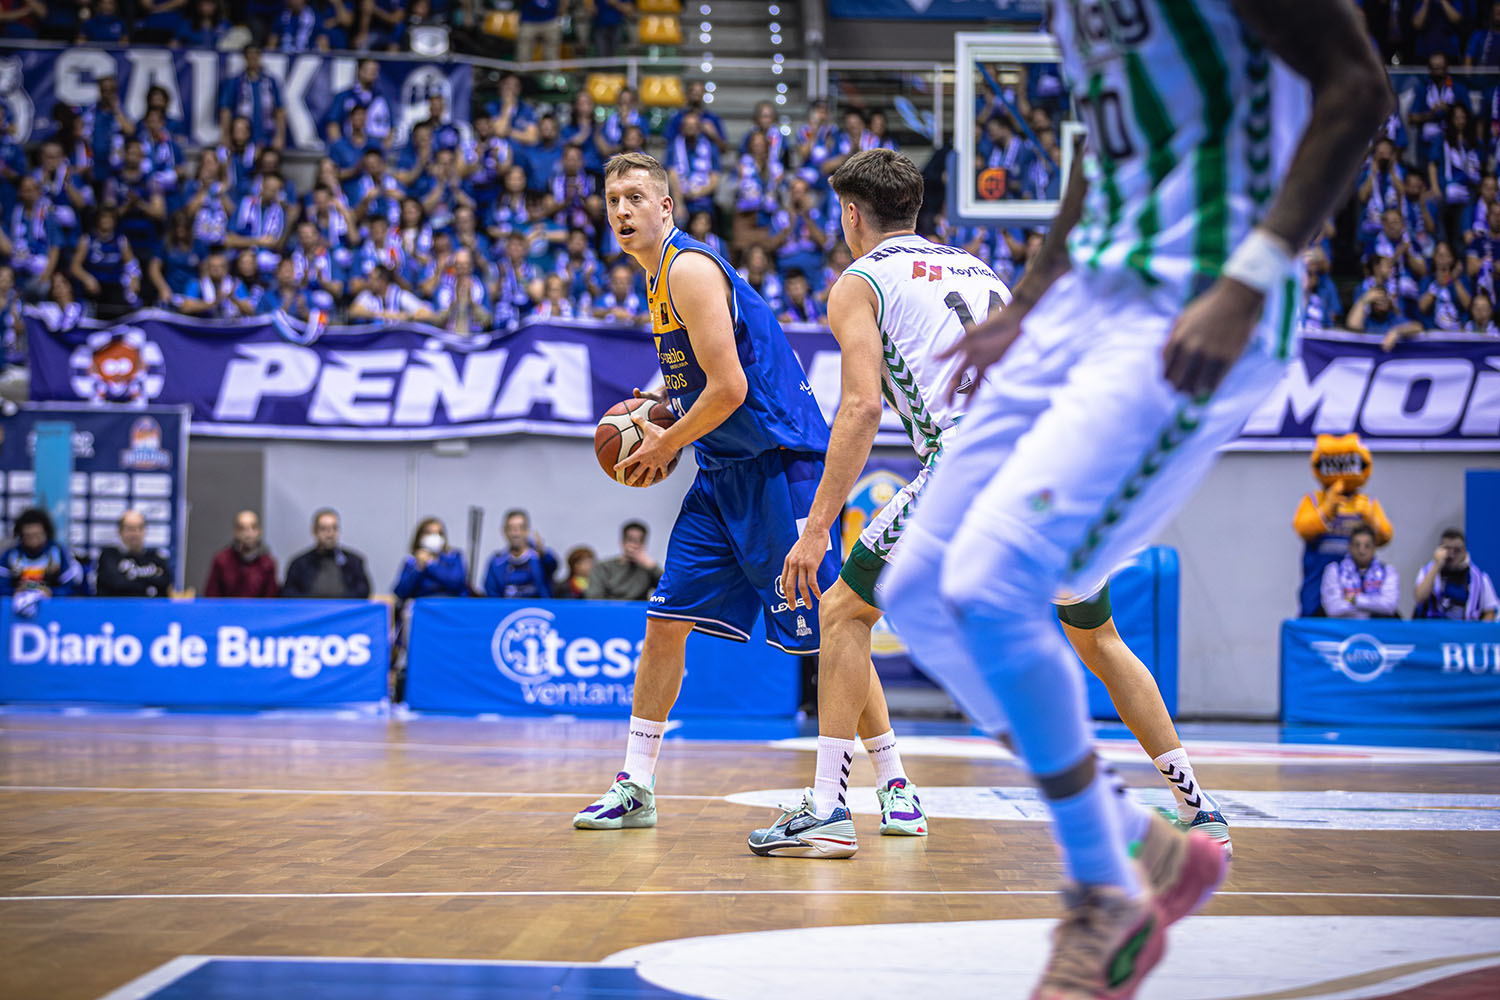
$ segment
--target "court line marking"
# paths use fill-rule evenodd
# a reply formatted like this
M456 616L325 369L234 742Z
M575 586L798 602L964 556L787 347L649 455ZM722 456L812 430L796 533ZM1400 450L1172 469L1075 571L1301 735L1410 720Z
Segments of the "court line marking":
M412 790L242 788L186 787L73 786L6 785L0 784L0 793L13 791L74 793L81 792L180 794L292 795L440 797L503 797L586 798L598 791L572 792L508 791L458 791L452 790L434 791ZM654 798L672 800L723 800L723 795L659 794Z
M26 895L0 896L0 902L48 901L224 900L434 898L551 897L756 896L1057 896L1058 889L1020 890L755 889L696 890L488 890L284 893L163 893L141 894ZM1260 891L1219 891L1214 897L1334 898L1368 899L1500 901L1500 895L1465 894Z

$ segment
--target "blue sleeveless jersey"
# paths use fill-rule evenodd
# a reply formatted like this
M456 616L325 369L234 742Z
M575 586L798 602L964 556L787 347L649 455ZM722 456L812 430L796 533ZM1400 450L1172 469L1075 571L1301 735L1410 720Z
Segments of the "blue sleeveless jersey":
M689 410L707 383L696 358L686 330L672 303L669 287L671 264L682 253L702 252L718 265L730 284L734 339L748 385L744 401L723 423L694 443L699 468L713 469L752 458L774 449L823 454L828 449L829 431L804 372L771 308L759 297L727 262L705 245L674 227L666 237L660 268L647 287L654 339L671 406L679 417Z

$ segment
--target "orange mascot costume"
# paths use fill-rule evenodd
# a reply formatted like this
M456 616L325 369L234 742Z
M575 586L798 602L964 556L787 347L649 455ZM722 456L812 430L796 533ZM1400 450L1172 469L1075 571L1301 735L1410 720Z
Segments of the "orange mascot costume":
M1391 540L1394 531L1378 500L1360 491L1370 477L1372 456L1355 433L1342 436L1319 435L1311 456L1311 469L1324 488L1303 497L1294 517L1294 528L1304 541L1303 578L1300 590L1300 614L1305 617L1321 614L1320 586L1325 567L1347 554L1349 536L1355 527L1365 523L1374 533L1377 546L1383 546Z

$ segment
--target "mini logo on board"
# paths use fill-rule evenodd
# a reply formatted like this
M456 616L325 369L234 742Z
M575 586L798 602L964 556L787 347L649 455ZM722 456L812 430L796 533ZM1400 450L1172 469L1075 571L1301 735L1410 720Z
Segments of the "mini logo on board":
M1333 668L1357 683L1368 683L1389 671L1412 653L1415 647L1411 644L1384 644L1374 637L1363 633L1349 636L1341 641L1312 641L1311 646Z

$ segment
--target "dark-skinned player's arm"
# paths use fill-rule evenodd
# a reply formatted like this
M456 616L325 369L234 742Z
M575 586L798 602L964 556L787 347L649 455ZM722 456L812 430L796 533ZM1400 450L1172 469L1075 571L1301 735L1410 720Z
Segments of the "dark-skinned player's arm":
M1293 273L1293 259L1347 194L1365 157L1372 136L1394 107L1394 95L1353 5L1341 0L1232 0L1238 15L1268 49L1308 82L1314 95L1311 115L1283 184L1263 220L1232 253L1217 281L1182 311L1163 351L1165 377L1178 390L1197 399L1212 393L1242 354L1261 315L1267 290Z
M648 421L640 410L632 415L644 438L642 445L614 468L627 470L627 481L632 485L653 482L680 449L709 433L726 420L745 400L748 384L738 357L729 302L730 286L718 264L703 253L693 252L677 255L665 277L673 306L684 325L697 360L705 376L705 387L685 414L665 430Z
M788 600L802 599L810 609L822 594L816 577L829 545L829 533L868 458L881 418L881 371L884 363L875 292L865 280L847 270L830 292L828 315L830 326L841 351L841 398L831 432L824 470L800 538L785 558L781 580Z
M1082 140L1076 142L1066 190L1034 262L1027 266L1021 279L1012 290L1012 301L1001 310L969 329L960 341L938 356L939 360L961 354L964 364L946 390L949 403L956 397L960 386L971 377L976 386L986 370L1004 356L1020 334L1022 320L1050 288L1071 266L1067 244L1069 234L1080 219L1088 186L1082 167Z

